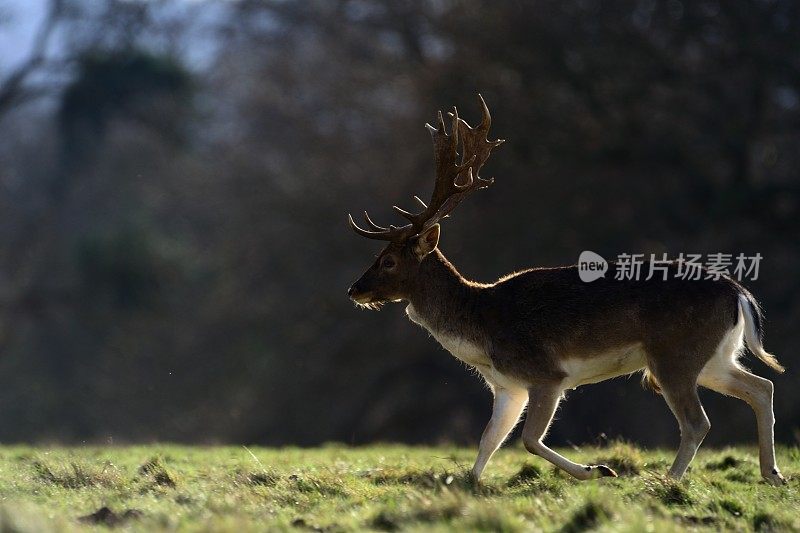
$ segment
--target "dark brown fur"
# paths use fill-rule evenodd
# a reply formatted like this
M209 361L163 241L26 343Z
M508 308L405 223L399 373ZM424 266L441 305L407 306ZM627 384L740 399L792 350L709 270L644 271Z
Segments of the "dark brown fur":
M646 352L662 358L661 367L674 365L688 372L700 371L724 335L737 321L740 286L726 277L716 280L676 280L672 271L667 282L658 277L648 281L615 281L611 274L590 283L580 281L577 266L531 269L507 276L492 284L475 283L464 279L438 249L418 261L411 250L397 245L389 245L373 266L353 287L375 293L378 300L406 300L436 330L471 340L485 347L496 368L503 373L532 382L564 378L558 362L567 357L590 357L624 345L641 342ZM390 254L406 265L397 276L380 271L380 260Z

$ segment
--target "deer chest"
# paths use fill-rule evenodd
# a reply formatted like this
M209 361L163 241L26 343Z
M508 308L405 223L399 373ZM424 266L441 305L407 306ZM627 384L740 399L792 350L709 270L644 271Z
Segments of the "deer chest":
M492 361L483 348L475 343L462 337L448 333L438 331L434 328L430 327L411 305L405 309L409 319L425 328L440 344L455 357L465 363L472 366L481 367L492 366Z

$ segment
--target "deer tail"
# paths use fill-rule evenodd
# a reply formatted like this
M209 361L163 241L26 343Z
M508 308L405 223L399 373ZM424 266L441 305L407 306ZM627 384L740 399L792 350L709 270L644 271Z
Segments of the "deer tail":
M759 359L768 366L779 373L785 372L785 368L778 361L776 357L765 350L762 343L763 335L763 316L760 307L753 296L749 292L744 292L739 294L739 308L740 312L744 317L745 324L744 333L744 337L747 348Z

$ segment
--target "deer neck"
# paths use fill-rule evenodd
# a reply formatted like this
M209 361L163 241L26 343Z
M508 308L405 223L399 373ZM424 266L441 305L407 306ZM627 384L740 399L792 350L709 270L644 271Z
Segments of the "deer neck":
M409 297L409 304L406 311L411 320L424 327L435 336L442 335L450 335L460 337L474 337L473 327L476 322L474 315L475 301L479 287L464 279L437 248L422 260L416 284Z

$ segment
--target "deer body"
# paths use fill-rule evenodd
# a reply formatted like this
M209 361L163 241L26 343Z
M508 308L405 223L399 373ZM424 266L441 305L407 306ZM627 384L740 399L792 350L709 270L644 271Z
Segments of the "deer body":
M744 345L771 368L782 372L782 366L761 346L761 313L750 292L729 278L686 280L675 277L677 265L671 265L666 279L620 280L601 278L590 283L581 281L576 267L540 268L515 273L488 285L465 280L438 249L440 229L438 222L468 194L491 183L478 177L479 169L499 142L486 140L490 116L481 98L485 119L474 129L454 115L452 135L446 135L441 113L438 128L429 127L434 138L438 178L430 204L418 215L396 209L412 222L406 226L383 228L364 215L371 230L360 229L350 218L351 226L363 236L390 241L373 264L347 292L358 305L374 309L393 301L406 301L408 318L426 329L450 353L482 374L494 394L493 414L482 436L473 474L478 480L489 460L528 408L522 437L526 448L580 479L617 475L605 465L584 465L570 461L542 443L560 401L567 389L645 370L646 381L661 392L680 425L681 442L669 475L682 477L711 426L696 393L698 385L742 399L756 411L762 477L772 484L784 483L775 463L771 382L746 371L738 362ZM460 135L463 146L460 162L456 156ZM461 175L466 175L466 183L458 184Z
M464 280L438 249L423 259L418 289L410 294L407 314L411 320L425 328L447 350L457 358L481 371L493 371L528 386L544 380L563 380L566 389L632 373L647 367L648 354L677 350L685 353L684 368L701 367L723 337L736 323L738 299L742 289L730 279L687 281L678 280L620 281L601 279L591 283L581 282L576 267L527 270L504 278L493 284L481 284ZM682 313L677 317L672 307L662 308L665 299L680 301Z

